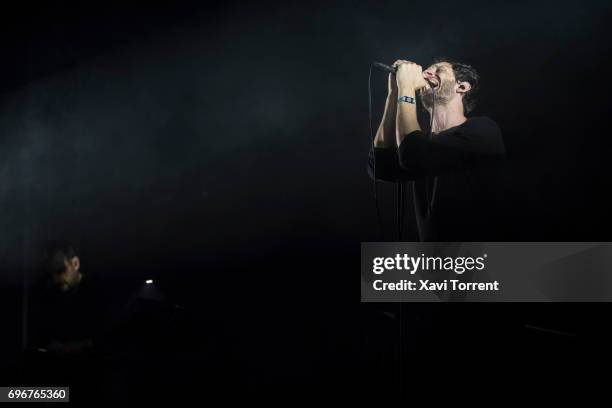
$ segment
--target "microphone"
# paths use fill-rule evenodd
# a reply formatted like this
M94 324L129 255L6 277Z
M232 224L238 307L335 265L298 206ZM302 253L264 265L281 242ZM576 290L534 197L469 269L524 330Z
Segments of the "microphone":
M376 62L373 62L373 65L379 68L381 68L387 71L392 73L396 73L397 69L396 67L393 67L383 63L374 61Z

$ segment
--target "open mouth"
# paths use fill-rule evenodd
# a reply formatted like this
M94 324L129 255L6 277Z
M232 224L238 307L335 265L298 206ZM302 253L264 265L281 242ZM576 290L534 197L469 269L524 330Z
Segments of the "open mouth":
M428 78L427 81L431 89L435 90L439 87L440 83L439 79L437 78Z
M426 77L424 77L425 81L427 84L427 89L436 90L439 88L441 81L438 75L429 75Z

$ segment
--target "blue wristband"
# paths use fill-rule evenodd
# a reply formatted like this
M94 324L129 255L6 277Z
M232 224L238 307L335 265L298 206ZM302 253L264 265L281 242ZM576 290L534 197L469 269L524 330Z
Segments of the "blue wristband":
M402 96L398 98L398 102L401 103L405 103L416 104L416 102L415 98L408 96Z

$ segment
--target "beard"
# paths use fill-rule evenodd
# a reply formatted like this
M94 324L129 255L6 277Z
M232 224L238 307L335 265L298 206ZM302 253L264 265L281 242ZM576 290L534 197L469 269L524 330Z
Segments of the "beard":
M436 106L443 106L447 105L450 101L452 97L454 90L455 81L442 81L440 85L436 88L435 93L435 102ZM431 111L434 103L433 89L429 88L422 88L419 93L419 98L422 104L426 110Z

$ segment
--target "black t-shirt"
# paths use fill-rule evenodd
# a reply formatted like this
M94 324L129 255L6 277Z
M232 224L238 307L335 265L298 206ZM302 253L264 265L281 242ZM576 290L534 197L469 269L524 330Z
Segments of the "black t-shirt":
M415 131L405 136L399 147L370 149L368 171L370 176L382 181L401 182L407 181L411 183L418 236L421 241L485 241L498 240L501 234L497 228L500 215L497 211L499 200L503 199L503 188L500 184L500 159L506 153L500 127L489 117L472 117L459 125L434 134L431 141L423 131Z
M98 333L103 313L103 302L100 295L100 291L95 282L90 276L84 274L78 286L66 292L62 292L53 288L37 288L32 311L32 340L35 346L44 347L52 341L73 341L94 340Z

